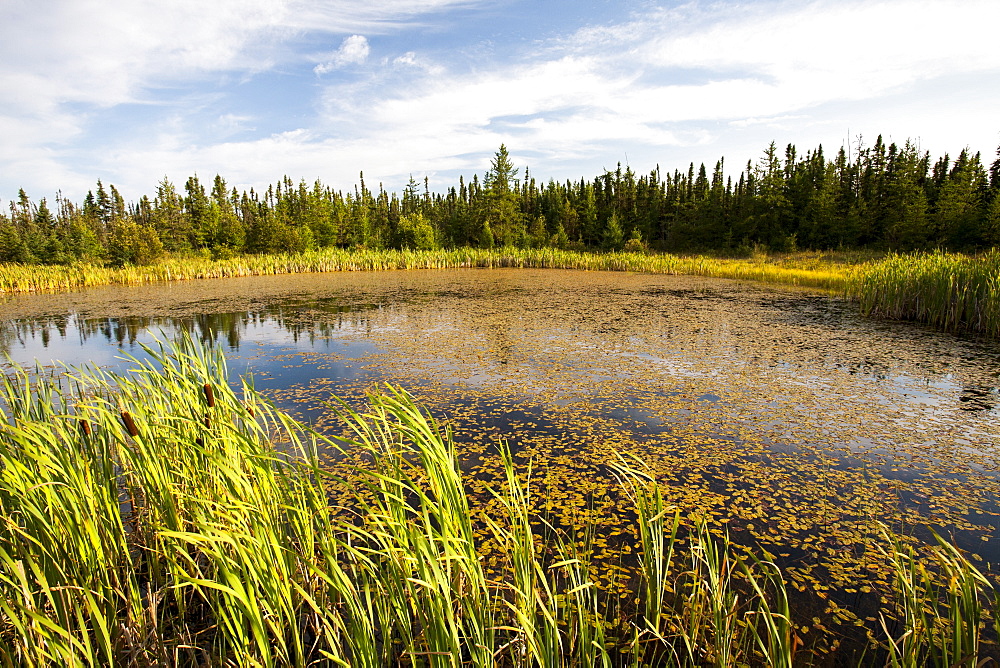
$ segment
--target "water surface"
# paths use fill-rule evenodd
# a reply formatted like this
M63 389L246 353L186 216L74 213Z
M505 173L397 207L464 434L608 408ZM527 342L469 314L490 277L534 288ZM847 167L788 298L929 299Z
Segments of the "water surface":
M0 347L19 362L122 365L119 350L139 356L141 343L185 329L226 348L233 373L252 373L259 389L322 429L337 430L337 422L324 404L336 395L358 403L375 384L400 384L454 427L470 477L487 480L495 469L496 440L507 439L526 470L530 462L537 499L570 526L594 518L611 537L627 523L609 466L621 455L636 455L663 484L670 502L687 512L704 514L742 543L767 551L782 563L794 587L816 593L816 605L849 604L869 586L885 585L884 563L873 548L880 521L925 539L931 526L995 568L1000 561L1000 537L995 535L1000 494L1000 412L997 408L1000 349L994 344L942 334L914 325L861 319L851 304L823 294L715 279L553 270L448 270L240 278L127 288L103 288L68 294L6 297L0 308ZM612 557L619 542L601 539Z

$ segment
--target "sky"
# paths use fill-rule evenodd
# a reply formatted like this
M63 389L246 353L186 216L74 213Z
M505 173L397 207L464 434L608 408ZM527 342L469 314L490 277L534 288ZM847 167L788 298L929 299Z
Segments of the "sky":
M153 194L166 176L180 189L192 173L208 184L217 173L238 189L262 189L286 176L352 191L363 170L366 185L400 193L411 176L438 192L485 170L502 142L516 165L541 181L592 178L621 164L643 174L659 166L667 172L724 158L729 175L758 160L769 143L796 145L801 154L821 144L827 152L873 144L879 134L900 144L910 138L935 158L970 148L991 163L1000 144L1000 49L996 45L1000 0L729 0L681 2L630 0L196 0L0 0L0 199L3 206L23 188L33 200L61 194L78 203L97 181L116 185L127 201Z

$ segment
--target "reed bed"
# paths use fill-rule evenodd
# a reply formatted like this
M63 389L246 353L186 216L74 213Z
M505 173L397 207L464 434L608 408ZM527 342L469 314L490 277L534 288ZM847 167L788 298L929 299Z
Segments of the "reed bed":
M1000 251L995 250L977 257L940 252L890 256L882 260L861 265L852 275L847 288L847 294L858 301L864 315L923 322L942 330L954 332L965 331L981 333L991 337L1000 336Z
M124 375L85 367L60 376L17 368L2 381L3 422L0 426L0 662L5 666L460 666L807 666L779 569L665 504L662 490L638 461L621 461L613 468L635 509L638 559L632 591L625 597L599 589L588 547L533 511L531 476L500 443L501 480L485 500L467 494L452 437L401 390L389 387L372 396L364 414L341 409L348 436L334 439L318 434L272 406L244 379L230 385L223 354L186 338L153 348ZM953 547L942 540L921 556L908 544L886 532L886 558L896 569L898 613L882 621L882 654L895 665L976 666L983 621L998 601L990 583ZM317 463L320 447L339 450L345 466L337 476Z
M592 253L552 249L530 249L506 248L490 250L469 248L425 251L348 249L328 248L297 254L245 256L221 260L191 258L167 260L150 266L111 267L88 264L66 265L0 265L0 293L16 293L67 290L104 285L139 285L164 281L321 272L475 268L547 268L699 275L801 285L832 290L843 290L846 273L836 266L803 268L785 267L763 260L738 260L701 257L683 258L668 254L624 253Z
M148 266L112 267L86 264L68 265L0 265L0 294L70 290L103 285L139 285L167 281L324 272L478 268L548 268L703 276L809 287L843 295L858 302L863 315L923 322L948 332L969 331L1000 337L1000 250L976 257L940 252L890 256L862 262L863 257L847 258L821 253L771 257L759 254L747 259L716 258L701 256L683 257L662 253L593 253L554 249L523 249L510 247L498 249L381 250L328 248L297 254L243 256L222 261L194 258L172 259Z

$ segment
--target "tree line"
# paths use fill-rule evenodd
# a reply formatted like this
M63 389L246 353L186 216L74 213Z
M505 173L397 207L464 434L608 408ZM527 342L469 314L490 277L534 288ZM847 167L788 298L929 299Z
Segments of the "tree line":
M410 248L519 246L611 250L653 249L675 252L744 253L755 247L784 252L800 248L904 250L934 248L973 251L1000 245L1000 150L990 166L966 149L953 159L946 154L935 161L912 142L885 145L880 135L873 146L841 147L831 160L821 146L802 155L790 144L781 155L773 141L756 163L750 160L737 176L725 175L723 158L709 171L704 164L666 174L657 168L642 176L621 165L592 179L539 182L526 167L521 177L505 146L500 147L485 174L437 192L411 178L401 193L370 189L363 178L347 193L319 182L294 182L287 176L264 192L238 191L217 174L209 187L194 174L179 191L167 177L159 182L154 195L127 204L115 186L99 181L80 204L56 195L54 207L44 198L34 203L22 189L0 217L0 261L27 263L107 262L114 264L147 264L167 254L227 257L239 254L302 251L318 247Z

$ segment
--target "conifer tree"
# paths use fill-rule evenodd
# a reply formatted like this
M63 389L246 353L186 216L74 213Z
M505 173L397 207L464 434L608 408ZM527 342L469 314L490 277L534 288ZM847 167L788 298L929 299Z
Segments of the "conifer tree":
M915 146L908 141L901 150L897 152L894 145L890 147L894 157L887 171L885 190L885 241L889 247L907 250L924 246L927 240L927 215L928 203L923 186L927 173L928 162L919 155Z
M982 239L983 243L986 247L995 248L1000 246L1000 196L995 195L987 208L984 218L982 229Z
M186 195L183 201L183 213L186 219L185 224L188 235L188 244L193 248L201 248L206 247L213 234L214 222L212 208L204 187L196 174L188 178L185 184Z
M164 247L155 230L138 224L131 220L122 220L117 223L109 236L108 243L108 255L112 263L116 265L146 265L154 263L164 255Z
M171 251L186 251L191 249L189 219L184 215L183 202L169 178L165 176L157 186L157 193L152 205L151 217L153 227L166 250Z
M984 191L985 173L982 167L978 153L970 157L967 149L963 150L941 185L934 208L933 224L936 241L943 246L954 248L971 248L979 242L981 219L983 212L981 205L981 198Z
M624 234L616 212L613 211L607 221L604 230L602 244L603 250L612 251L620 250L624 243Z
M419 250L430 250L437 247L434 230L429 220L420 212L416 212L403 214L399 220L396 246L400 248Z
M525 224L518 205L518 196L514 189L514 180L518 171L514 166L505 145L501 144L484 178L484 205L480 213L480 243L484 243L492 236L494 243L504 246L517 244L526 236Z
M227 191L228 187L224 178L217 174L214 179L209 206L208 222L205 228L205 238L215 257L224 257L234 253L242 252L245 244L245 229L243 223L238 216L231 196Z
M777 156L775 143L772 141L758 167L758 189L754 214L754 227L752 235L756 240L776 250L785 250L788 246L786 222L790 212L790 204L784 194L783 170Z
M540 214L533 217L530 225L528 229L529 245L533 248L540 248L548 245L550 237L546 229L545 220L545 216Z

